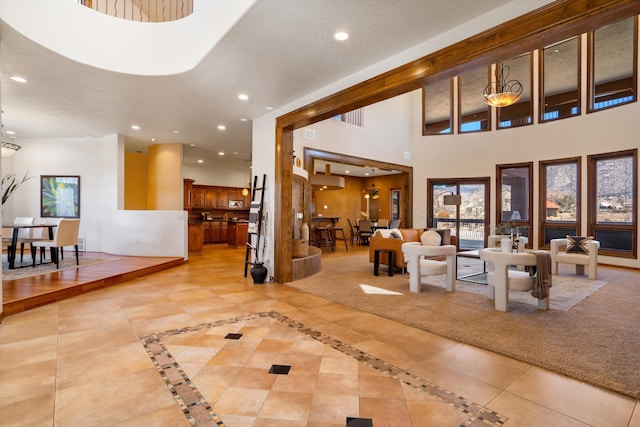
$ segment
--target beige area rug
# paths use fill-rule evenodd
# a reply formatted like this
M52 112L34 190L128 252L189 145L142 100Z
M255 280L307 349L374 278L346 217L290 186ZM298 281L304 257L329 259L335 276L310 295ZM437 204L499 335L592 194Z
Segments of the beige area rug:
M514 296L508 313L496 311L493 302L487 299L480 285L457 281L457 292L446 293L440 277L429 278L429 285L423 285L419 294L409 293L409 275L396 273L392 278L387 276L386 266L382 268L379 276L373 276L373 267L368 261L368 253L361 253L323 256L321 271L313 276L288 285L342 304L369 312L464 343L488 350L635 398L640 400L640 335L637 330L640 313L640 287L637 273L610 268L600 268L598 283L588 283L588 279L576 279L570 269L560 270L560 276L554 276L553 292L568 292L577 288L580 293L557 309L543 311L537 310L537 300L523 292L521 296L531 301L519 302ZM364 292L361 285L368 286L369 292Z
M58 270L53 262L48 264L49 260L45 260L45 264L39 264L39 259L36 264L36 267L32 267L30 256L25 256L24 261L21 265L17 259L16 265L21 267L9 270L6 255L2 256L2 281L15 280L53 272L78 268L75 257L72 253L65 253L65 259L60 261ZM118 259L118 257L106 257L103 255L92 255L84 253L79 256L80 267L98 264L112 261Z

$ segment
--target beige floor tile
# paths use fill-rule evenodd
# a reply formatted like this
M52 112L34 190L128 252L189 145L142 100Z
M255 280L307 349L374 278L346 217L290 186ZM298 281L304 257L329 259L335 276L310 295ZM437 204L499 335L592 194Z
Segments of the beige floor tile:
M227 387L241 368L241 366L210 365L206 365L191 379L196 385L201 386L205 384L218 386Z
M132 332L130 327L116 326L106 327L101 330L92 329L90 330L79 330L75 332L61 333L58 337L58 353L59 357L66 357L75 354L100 351L109 351L115 346L127 345L134 343L139 345L139 340Z
M397 367L406 370L420 361L424 359L418 358L385 342L383 337L378 338L357 343L356 347L360 350Z
M430 360L411 367L410 372L429 382L440 386L463 397L481 405L485 405L499 394L502 390L471 377L467 376L460 371L454 368L443 367L440 365L435 365Z
M56 361L53 359L22 366L19 370L0 364L0 407L21 401L46 396L53 396L55 391L56 371Z
M5 344L0 344L0 360L4 366L10 366L17 369L23 366L48 360L55 359L57 350L57 335L54 335L18 341Z
M257 417L261 410L269 392L266 390L228 387L216 402L209 402L217 413L221 416L225 414L241 416Z
M250 427L254 426L256 421L256 417L248 416L240 416L228 414L218 414L221 418L225 424L225 426L232 427Z
M342 395L338 389L331 394L326 394L316 393L313 399L313 403L309 415L309 423L318 423L335 424L343 426L346 424L346 417L359 417L359 400L357 396L349 395Z
M372 418L374 427L386 427L411 426L411 420L405 400L398 400L371 398L361 398L360 403L359 416L363 418Z
M320 368L320 372L324 373L345 374L349 375L353 375L358 373L358 362L354 359L345 356L343 357L323 357Z
M360 375L358 379L359 383L359 396L363 397L372 398L395 399L403 399L404 396L400 382L396 379L388 376L378 376Z
M57 312L49 318L44 318L40 321L17 322L12 319L12 316L5 320L0 329L0 343L5 344L9 344L14 342L46 337L58 334L57 319Z
M304 354L288 353L284 355L284 365L288 365L292 366L292 370L296 372L308 372L315 373L319 372L321 367L322 361L322 356L318 355Z
M549 409L527 400L507 392L503 392L487 406L491 409L508 417L505 427L518 426L543 427L553 426L556 427L578 427L587 425L577 420L553 410ZM612 427L616 424L608 424Z
M182 365L186 363L207 363L210 359L214 357L218 350L217 347L210 348L202 346L204 347L188 347L181 351L179 355L174 355L174 357L179 364Z
M434 401L408 401L407 405L412 426L438 426L443 427L448 426L455 427L459 426L464 422L464 418L453 407L448 404Z
M177 404L171 404L164 408L149 412L130 419L113 424L109 427L131 427L152 426L175 427L180 427L189 426L190 424Z
M148 369L153 366L151 361L140 343L131 343L131 344L113 347L107 351L101 350L90 352L78 353L58 358L58 372L57 391L89 383L99 383L114 377Z
M584 383L539 368L533 367L505 390L513 394L545 407L579 420L587 424L595 426L626 426L631 418L636 403L633 399Z
M275 375L276 378L271 389L275 391L293 392L313 394L316 390L316 386L318 374L291 370L288 375Z
M98 382L92 381L86 381L79 385L58 391L56 395L55 410L55 421L57 425L77 426L82 425L93 425L98 421L103 425L126 421L135 417L176 404L173 397L155 368L150 368L143 371L134 372L130 374L106 378Z
M640 401L636 401L636 403L635 408L628 427L640 427Z
M254 423L252 427L308 427L307 421L298 421L277 419L257 418Z
M259 414L260 418L280 419L284 420L303 421L308 419L313 399L313 394L309 393L305 393L278 391L271 391L265 400L264 405Z
M134 329L134 333L138 335L145 335L162 331L166 331L172 329L179 329L191 325L199 323L187 313L150 319L131 320L131 324Z
M316 388L315 392L318 394L327 395L336 395L334 394L345 395L358 396L359 386L359 379L358 375L353 375L329 373L319 373L317 377Z
M350 329L368 337L375 337L393 332L402 328L403 326L396 322L369 313L357 312L352 315L335 321L336 323L346 328Z
M53 393L50 394L39 396L0 406L0 426L5 427L45 426L53 426L54 410L54 402L55 398Z
M268 370L259 368L254 368L242 367L237 373L229 385L230 387L243 388L250 388L270 390L276 379L277 375L268 373Z
M428 362L437 367L446 368L463 373L468 376L503 390L526 372L530 365L493 353L462 344L459 344L431 358Z

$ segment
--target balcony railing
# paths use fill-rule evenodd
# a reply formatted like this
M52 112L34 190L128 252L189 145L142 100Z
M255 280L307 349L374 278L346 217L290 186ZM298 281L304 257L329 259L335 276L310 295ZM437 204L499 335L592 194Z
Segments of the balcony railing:
M132 21L145 22L167 22L181 19L193 13L193 0L77 0L79 4L83 5L96 11L111 16Z

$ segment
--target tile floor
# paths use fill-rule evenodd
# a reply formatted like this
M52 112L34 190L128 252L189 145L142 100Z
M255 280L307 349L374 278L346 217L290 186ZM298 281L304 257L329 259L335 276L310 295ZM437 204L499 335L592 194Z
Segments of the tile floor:
M218 247L190 257L190 263L122 284L7 317L0 328L0 426L313 426L575 426L640 427L640 402L508 358L462 344L277 284L254 285L242 276L244 251Z

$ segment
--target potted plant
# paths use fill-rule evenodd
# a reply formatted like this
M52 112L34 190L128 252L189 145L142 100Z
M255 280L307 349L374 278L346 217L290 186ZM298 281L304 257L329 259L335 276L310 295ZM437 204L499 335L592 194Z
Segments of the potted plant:
M22 179L18 180L15 173L10 173L2 177L1 185L2 185L2 204L3 206L8 199L19 186L33 177L27 177L28 171Z

